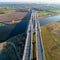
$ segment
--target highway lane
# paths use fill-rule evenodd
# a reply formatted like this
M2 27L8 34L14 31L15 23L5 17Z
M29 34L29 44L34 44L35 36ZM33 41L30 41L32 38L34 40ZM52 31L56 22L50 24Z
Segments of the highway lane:
M44 60L44 51L42 41L41 33L40 24L38 20L38 15L36 10L35 17L35 27L36 39L36 60Z
M32 36L33 38L32 34L33 36L33 31L32 20L31 21L32 17L32 14L31 17L30 21L28 26L27 35L25 46L24 52L22 60L31 60L32 48Z
M38 18L37 11L34 11L33 17L33 21L32 24L33 22L33 27L34 31L36 34L36 60L44 60L43 48L42 45L40 32L40 30L39 26L40 28Z
M36 54L37 60L42 60L41 50L40 45L40 38L41 40L39 32L40 29L38 29L38 24L36 22L35 32L36 30Z

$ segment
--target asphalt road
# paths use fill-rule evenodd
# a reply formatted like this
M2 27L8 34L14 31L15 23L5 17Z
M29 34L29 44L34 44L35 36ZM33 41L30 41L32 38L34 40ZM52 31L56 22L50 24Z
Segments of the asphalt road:
M28 26L27 35L25 46L23 57L23 59L21 60L31 60L31 56L32 48L32 34L33 36L32 31L33 33L32 26L32 21L31 19Z

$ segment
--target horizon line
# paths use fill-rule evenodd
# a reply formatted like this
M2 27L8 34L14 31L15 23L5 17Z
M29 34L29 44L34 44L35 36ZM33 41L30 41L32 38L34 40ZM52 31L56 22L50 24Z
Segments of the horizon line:
M40 3L34 2L0 2L1 3L16 3L20 4L21 3L22 4L23 3L27 4L25 3L30 4L34 4L32 3L37 4L55 4L60 5L59 3L44 3L38 2Z

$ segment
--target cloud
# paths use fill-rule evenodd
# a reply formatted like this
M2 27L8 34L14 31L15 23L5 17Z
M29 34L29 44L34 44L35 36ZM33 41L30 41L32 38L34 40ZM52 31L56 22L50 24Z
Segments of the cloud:
M54 3L59 4L60 4L60 0L40 0L40 2L45 3L51 3L56 4Z

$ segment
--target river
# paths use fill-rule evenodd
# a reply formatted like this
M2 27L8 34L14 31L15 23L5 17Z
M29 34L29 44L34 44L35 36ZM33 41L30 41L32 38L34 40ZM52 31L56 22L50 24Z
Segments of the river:
M16 24L14 28L10 34L8 35L10 36L5 39L6 40L10 38L19 34L26 33L28 26L29 20L24 20L21 22ZM41 26L43 26L50 23L58 21L60 21L60 15L56 15L58 16L53 16L51 17L38 19L39 21ZM0 34L1 36L5 36L5 34L1 35L3 34Z

